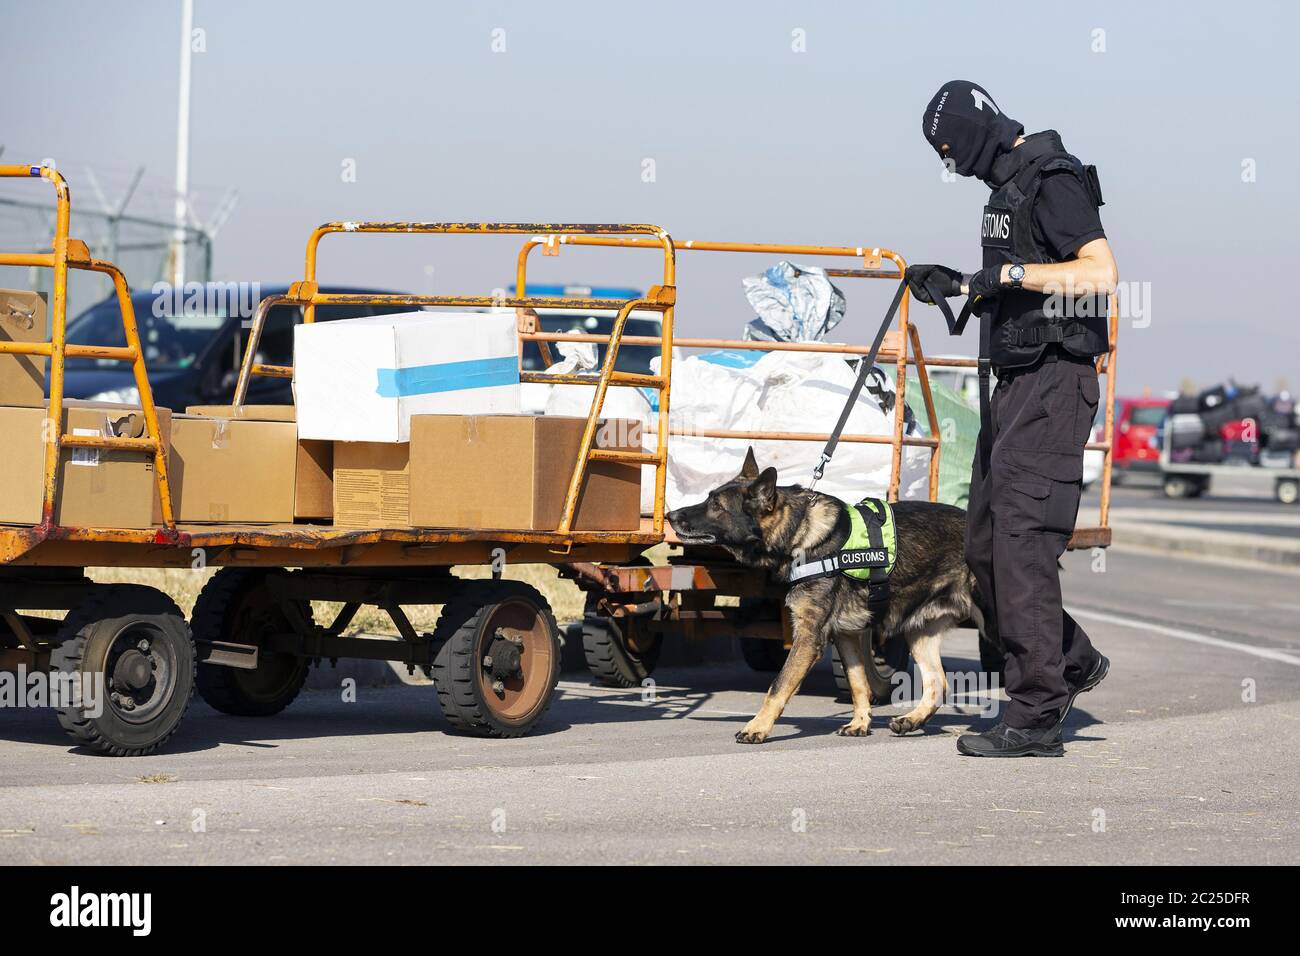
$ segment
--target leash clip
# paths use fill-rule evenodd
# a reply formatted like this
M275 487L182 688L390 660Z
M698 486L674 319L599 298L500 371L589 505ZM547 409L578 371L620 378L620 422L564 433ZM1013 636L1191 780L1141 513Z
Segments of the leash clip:
M812 481L809 487L810 491L823 476L826 464L831 460L831 456L823 452L818 463L814 467L812 475Z

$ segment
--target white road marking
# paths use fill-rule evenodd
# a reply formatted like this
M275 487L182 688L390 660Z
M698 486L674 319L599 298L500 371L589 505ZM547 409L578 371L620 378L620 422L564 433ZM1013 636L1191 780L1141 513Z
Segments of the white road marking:
M1144 630L1181 640L1238 651L1262 658L1300 666L1300 657L1275 649L1251 645L1148 622L1137 619L1107 613L1068 608L1068 612L1073 616L1140 630Z
M1189 600L1166 598L1161 602L1170 606L1200 609L1209 609L1239 611L1250 611L1254 606L1249 604L1219 601L1211 601Z

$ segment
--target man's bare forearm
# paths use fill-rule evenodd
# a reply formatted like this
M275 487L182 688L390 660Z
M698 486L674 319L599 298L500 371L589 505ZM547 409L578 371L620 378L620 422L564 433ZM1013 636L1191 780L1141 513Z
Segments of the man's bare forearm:
M1091 241L1080 248L1075 259L1058 263L1032 263L1024 265L1025 273L1021 288L1038 292L1064 292L1079 295L1103 293L1109 295L1114 293L1118 280L1117 265L1105 238ZM1008 264L1001 267L1000 279L1004 285L1009 283L1009 271L1012 266ZM970 291L963 284L962 293Z

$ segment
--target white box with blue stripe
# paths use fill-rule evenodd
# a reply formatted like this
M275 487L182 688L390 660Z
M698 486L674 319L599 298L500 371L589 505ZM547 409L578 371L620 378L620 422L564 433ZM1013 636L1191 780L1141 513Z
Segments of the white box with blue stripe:
M295 327L294 388L300 438L342 441L409 442L411 416L421 414L518 414L521 409L516 319L513 311L473 313L420 312L304 324Z

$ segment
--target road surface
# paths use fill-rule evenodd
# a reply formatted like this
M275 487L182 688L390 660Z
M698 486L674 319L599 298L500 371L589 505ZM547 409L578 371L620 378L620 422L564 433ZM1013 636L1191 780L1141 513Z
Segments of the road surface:
M1300 576L1233 569L1113 550L1099 567L1091 554L1067 556L1066 599L1114 663L1108 681L1081 699L1069 722L1065 758L990 762L957 756L953 736L973 723L979 700L941 712L924 734L894 739L884 725L901 707L878 708L876 733L862 740L832 734L847 712L823 663L765 746L738 746L731 738L757 707L767 679L737 664L663 671L650 702L638 692L597 688L579 674L566 675L560 696L534 736L509 742L449 736L430 687L363 688L354 704L329 691L308 692L280 717L261 720L222 717L197 700L165 754L131 760L99 758L72 749L48 711L0 712L0 863L432 863L842 863L891 864L1300 863ZM944 663L953 672L973 669L974 634L958 631L948 643Z

